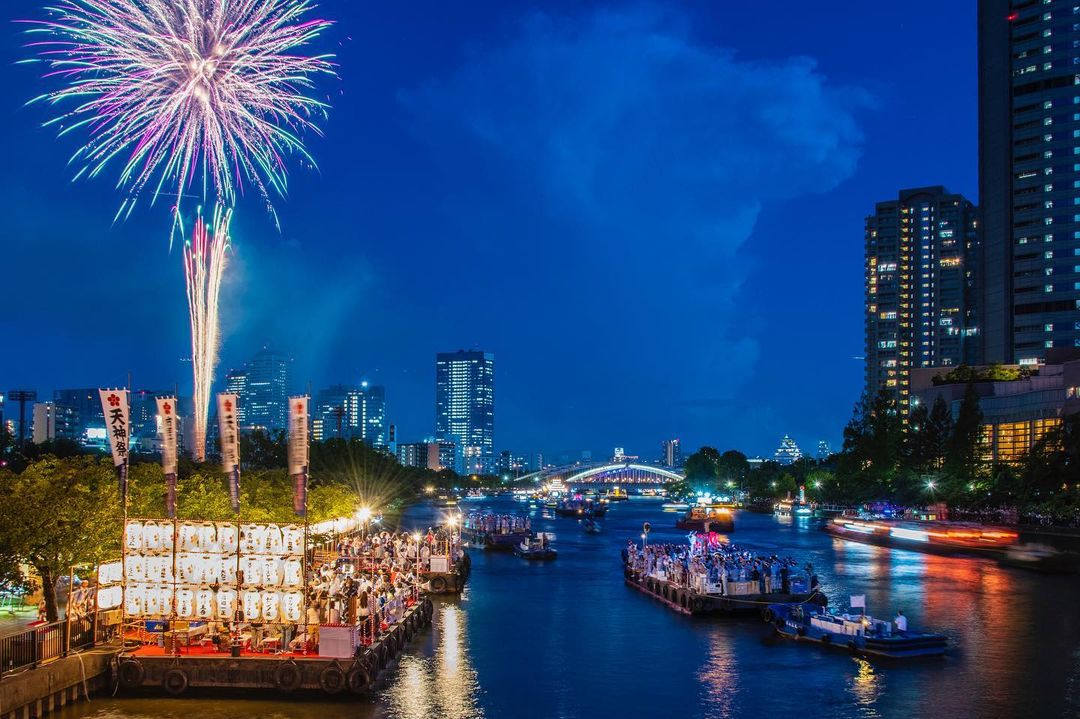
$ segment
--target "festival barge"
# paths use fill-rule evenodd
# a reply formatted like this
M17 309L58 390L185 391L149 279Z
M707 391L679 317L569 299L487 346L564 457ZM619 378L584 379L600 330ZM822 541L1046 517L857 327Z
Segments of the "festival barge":
M947 647L947 638L940 634L915 632L897 629L892 622L875 619L864 614L833 614L815 605L772 604L763 613L765 620L773 624L777 635L802 642L810 642L862 655L895 659L905 659L943 655Z
M938 521L863 520L844 517L836 517L822 528L831 535L845 540L943 555L970 555L996 558L1002 557L1007 549L1018 542L1018 533L1010 529L969 523Z
M690 508L675 523L676 529L704 532L712 531L725 534L733 532L735 528L733 507L727 506L695 506Z
M168 632L167 648L154 644L127 649L117 657L113 668L116 686L128 692L163 692L172 696L179 696L190 690L230 690L271 689L282 695L317 692L326 695L350 694L360 697L367 696L413 638L431 624L433 606L430 599L422 599L407 610L401 620L387 629L378 639L367 645L361 642L358 626L322 626L319 651L329 656L320 656L301 652L259 653L238 647L230 653L222 653L214 647L191 641L186 632Z
M778 602L787 603L807 603L822 606L827 604L827 597L818 590L802 592L783 592L761 593L758 582L727 582L728 594L709 591L700 591L644 574L624 564L624 578L627 585L661 602L677 612L691 616L724 615L759 615L767 605Z

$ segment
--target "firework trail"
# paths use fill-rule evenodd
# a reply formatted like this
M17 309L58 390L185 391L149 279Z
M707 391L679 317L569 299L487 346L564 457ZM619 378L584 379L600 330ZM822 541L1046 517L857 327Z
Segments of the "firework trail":
M57 0L50 20L31 22L31 33L45 36L30 45L66 86L34 99L51 103L76 102L74 108L46 124L59 126L61 135L84 130L89 138L72 157L78 176L96 177L115 161L124 162L117 185L127 194L116 217L129 214L143 191L151 192L152 201L165 192L180 198L190 192L231 207L248 182L257 189L276 221L270 195L287 191L285 159L291 154L314 164L299 135L304 131L320 132L314 120L326 116L327 104L307 96L315 76L335 74L328 56L304 56L298 52L331 24L324 20L303 18L313 8L309 0Z
M199 212L190 237L184 248L184 261L191 330L194 389L193 455L197 461L205 461L208 410L217 357L219 337L219 293L227 262L226 253L229 247L229 225L231 221L231 210L217 205L209 227Z

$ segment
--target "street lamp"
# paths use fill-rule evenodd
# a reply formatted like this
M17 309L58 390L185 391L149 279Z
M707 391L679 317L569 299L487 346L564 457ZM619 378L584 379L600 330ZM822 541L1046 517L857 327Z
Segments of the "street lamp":
M926 484L927 489L931 491L935 489L935 482L932 480L928 480Z

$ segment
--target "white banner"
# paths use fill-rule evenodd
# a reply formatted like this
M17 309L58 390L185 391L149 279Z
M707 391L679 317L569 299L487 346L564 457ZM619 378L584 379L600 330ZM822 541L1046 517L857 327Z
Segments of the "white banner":
M237 403L237 394L218 394L218 408L220 443L223 467L226 474L239 470L239 434L236 417Z
M850 595L850 608L861 608L865 609L866 603L865 595Z
M172 397L156 399L158 417L160 421L160 434L162 442L162 466L164 474L168 475L177 473L178 437L178 427L176 409L177 405L176 398Z
M121 467L127 464L129 452L129 442L130 436L128 390L98 390L115 467Z
M289 471L290 475L306 473L309 461L308 396L289 398L289 426L288 437Z

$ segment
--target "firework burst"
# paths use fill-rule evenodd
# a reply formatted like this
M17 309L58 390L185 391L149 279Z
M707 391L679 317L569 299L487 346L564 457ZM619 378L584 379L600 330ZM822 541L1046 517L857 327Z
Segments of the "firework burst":
M191 236L184 246L184 262L191 328L193 375L194 380L193 419L194 456L197 461L205 460L207 422L209 401L217 361L219 337L219 294L227 262L231 210L218 205L209 226L199 212Z
M44 36L30 45L51 69L47 76L63 79L66 86L35 99L52 103L75 102L75 107L47 124L59 126L61 136L82 130L89 138L71 158L79 177L96 177L115 163L122 163L118 184L126 196L116 217L129 215L139 197L149 192L152 201L162 194L175 194L178 202L188 192L230 207L248 184L256 188L276 222L272 197L286 192L286 159L291 155L314 164L300 137L305 131L320 132L315 122L326 115L327 105L308 96L316 76L334 74L329 56L304 56L300 50L331 24L327 20L305 19L313 7L309 0L60 0L50 8L51 19L31 22L30 32Z

